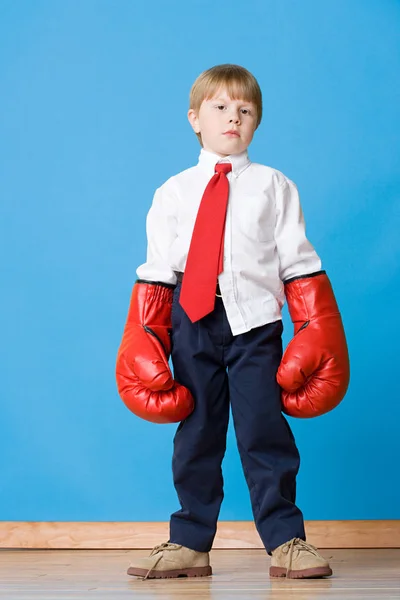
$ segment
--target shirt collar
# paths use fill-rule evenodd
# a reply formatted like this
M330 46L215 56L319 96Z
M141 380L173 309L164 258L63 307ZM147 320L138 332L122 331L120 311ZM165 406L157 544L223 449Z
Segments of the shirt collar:
M230 162L232 165L232 172L235 177L238 177L251 163L250 158L249 160L247 149L240 153L222 157L215 153L202 148L199 155L198 166L206 170L210 177L211 178L214 173L215 164L219 162Z

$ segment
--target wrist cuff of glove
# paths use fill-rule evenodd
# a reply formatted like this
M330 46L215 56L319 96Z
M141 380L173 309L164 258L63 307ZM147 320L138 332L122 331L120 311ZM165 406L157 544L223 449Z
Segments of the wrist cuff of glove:
M168 304L172 306L173 292L176 286L162 282L149 281L141 279L137 279L135 283L135 287L138 293L146 303Z
M283 282L285 285L297 280L301 279L305 279L317 276L322 274L326 274L326 272L325 270L321 270L313 273L297 276L295 276L286 280Z
M285 281L285 294L287 301L290 315L293 323L299 322L303 323L319 317L337 314L339 311L330 281L325 271L320 271L309 275L301 276Z
M127 322L136 323L143 325L148 324L149 326L158 325L170 327L170 325L173 297L173 290L175 286L161 282L156 282L138 279L136 281L132 291L130 306L129 308Z

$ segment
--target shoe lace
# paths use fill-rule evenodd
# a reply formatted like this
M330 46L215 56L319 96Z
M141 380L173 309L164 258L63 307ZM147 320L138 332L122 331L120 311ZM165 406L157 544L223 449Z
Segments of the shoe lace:
M169 542L165 542L161 544L154 547L149 555L155 557L154 561L147 573L142 579L143 581L147 579L152 571L157 565L163 556L163 550L178 550L183 546Z
M295 549L299 552L304 551L309 552L318 557L321 557L316 547L312 545L307 543L300 538L294 538L289 542L288 542L282 551L289 554L288 566L287 569L286 576L288 575L291 569L292 563L293 553Z

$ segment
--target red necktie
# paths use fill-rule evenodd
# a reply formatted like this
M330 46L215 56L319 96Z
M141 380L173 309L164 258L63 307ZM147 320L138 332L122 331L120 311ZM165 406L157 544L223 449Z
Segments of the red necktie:
M194 227L183 278L179 302L192 322L199 320L214 309L217 280L218 275L223 271L223 252L226 212L229 194L229 184L226 174L231 171L232 166L229 162L215 164L215 173L207 185L203 194Z

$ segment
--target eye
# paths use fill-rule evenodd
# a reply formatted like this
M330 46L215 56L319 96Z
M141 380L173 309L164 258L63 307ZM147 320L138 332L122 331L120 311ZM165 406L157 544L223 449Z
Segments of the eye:
M249 109L242 109L243 114L245 114L250 115L251 113Z
M218 110L219 109L223 109L224 107L224 105L217 105Z

